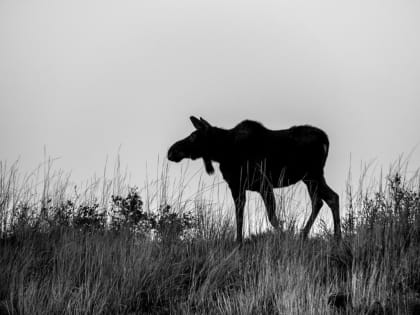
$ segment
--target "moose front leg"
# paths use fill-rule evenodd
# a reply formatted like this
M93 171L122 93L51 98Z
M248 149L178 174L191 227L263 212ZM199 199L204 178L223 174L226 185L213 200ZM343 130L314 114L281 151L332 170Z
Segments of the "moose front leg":
M238 243L242 243L243 237L242 233L243 225L244 208L246 200L246 195L245 190L233 189L231 188L232 195L235 205L236 224L237 234L237 238L236 238Z

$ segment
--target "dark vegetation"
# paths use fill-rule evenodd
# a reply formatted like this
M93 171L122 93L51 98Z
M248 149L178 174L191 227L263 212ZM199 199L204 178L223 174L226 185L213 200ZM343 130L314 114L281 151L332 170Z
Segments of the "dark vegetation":
M343 204L343 241L339 246L324 224L314 236L302 242L292 224L283 231L269 232L247 238L240 248L234 241L235 230L233 223L215 219L206 214L212 212L212 206L198 203L189 212L175 204L163 203L153 211L147 210L138 189L129 189L123 194L111 195L106 203L79 197L71 201L58 194L41 194L37 204L19 190L14 189L12 172L3 168L0 181L0 215L1 225L0 256L0 314L265 314L363 314L372 312L373 307L386 314L414 314L420 290L420 187L418 174L409 180L398 171L391 171L383 183L355 191L349 186L346 200Z

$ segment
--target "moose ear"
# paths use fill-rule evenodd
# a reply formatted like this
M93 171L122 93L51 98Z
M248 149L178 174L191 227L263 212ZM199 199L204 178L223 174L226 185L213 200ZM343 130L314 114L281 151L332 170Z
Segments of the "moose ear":
M211 128L211 127L210 123L206 121L206 120L201 117L200 116L200 120L205 127L206 128Z
M199 130L199 129L203 129L205 127L203 123L197 118L193 116L190 116L190 119L194 127Z

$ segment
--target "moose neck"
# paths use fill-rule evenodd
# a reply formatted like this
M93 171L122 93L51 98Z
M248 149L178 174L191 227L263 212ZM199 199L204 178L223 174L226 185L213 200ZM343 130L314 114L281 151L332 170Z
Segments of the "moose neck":
M228 152L231 142L231 137L229 131L221 128L214 127L212 128L211 137L209 143L209 147L208 154L207 158L213 161L220 162L224 160L228 154Z

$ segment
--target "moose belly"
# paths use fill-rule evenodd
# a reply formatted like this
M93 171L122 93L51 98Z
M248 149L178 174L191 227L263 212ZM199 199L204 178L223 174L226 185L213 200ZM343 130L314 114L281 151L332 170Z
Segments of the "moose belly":
M269 187L278 188L289 186L295 184L304 178L303 174L299 172L291 172L284 168L281 172L272 173L268 172L263 174L259 173L260 174L253 174L253 176L248 176L247 180L245 185L247 190L256 191L260 191L266 187L269 186Z
M296 183L304 178L307 172L305 168L295 166L295 165L287 163L273 163L266 161L249 161L235 167L232 165L220 165L220 169L225 180L229 183L242 183L245 187L245 189L253 191L259 191L268 185L276 188L285 187Z

